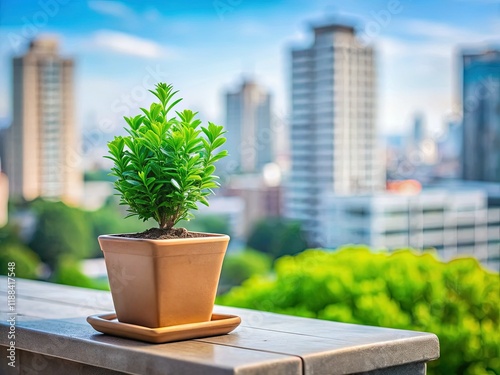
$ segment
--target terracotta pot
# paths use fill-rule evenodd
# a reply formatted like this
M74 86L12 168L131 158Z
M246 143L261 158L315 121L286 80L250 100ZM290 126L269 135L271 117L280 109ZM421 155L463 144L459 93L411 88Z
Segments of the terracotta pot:
M224 256L229 242L229 235L206 234L207 237L161 240L139 239L105 235L99 236L100 247L104 254L114 306L119 321L152 328L163 327L182 324L209 321L211 317Z

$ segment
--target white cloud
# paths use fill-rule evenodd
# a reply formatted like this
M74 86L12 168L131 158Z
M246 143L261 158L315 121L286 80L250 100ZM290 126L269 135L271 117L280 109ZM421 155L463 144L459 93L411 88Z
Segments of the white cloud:
M451 41L459 43L462 42L479 42L490 36L488 35L472 30L451 25L444 23L418 19L406 19L401 22L400 26L402 31L408 34L441 41Z
M154 41L142 38L132 35L120 32L108 30L99 30L93 35L92 44L97 47L102 49L109 50L119 53L124 54L148 58L174 58L178 55L172 48L166 47Z
M132 18L136 15L133 10L123 3L118 1L91 0L88 3L89 8L94 11L101 14L110 15L119 18L123 18L128 19Z
M179 35L188 35L196 31L197 23L185 20L177 20L173 18L169 18L164 15L155 7L149 7L142 11L135 11L124 3L119 1L97 0L90 0L88 3L89 8L97 13L111 16L120 19L124 22L124 26L129 30L140 31L145 23L151 28L158 30L158 34L165 33Z

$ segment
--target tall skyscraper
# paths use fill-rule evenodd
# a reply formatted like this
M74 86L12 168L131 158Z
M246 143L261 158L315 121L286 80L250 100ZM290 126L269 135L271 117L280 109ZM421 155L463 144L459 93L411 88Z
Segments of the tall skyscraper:
M288 216L302 221L305 231L309 234L311 241L321 245L320 223L324 214L324 198L327 193L342 194L367 193L381 188L384 184L383 170L377 149L377 138L375 122L376 76L373 48L365 45L357 38L353 27L335 24L313 26L314 42L310 48L292 50L291 78L291 172L286 203Z
M8 220L8 180L7 176L0 171L0 228L7 224Z
M39 197L60 199L66 202L75 204L79 202L82 183L82 173L77 159L74 155L79 155L79 146L74 116L74 93L73 60L59 56L57 39L46 38L32 41L26 54L13 59L13 123L7 130L3 140L4 146L2 165L9 179L9 191L11 197L20 197L29 200Z
M273 134L271 134L271 95L256 83L249 80L245 80L236 92L230 92L226 94L226 118L227 142L225 146L229 153L229 157L224 161L225 165L229 167L230 171L248 173L252 173L261 172L264 165L273 161Z
M500 182L500 50L487 50L474 53L466 52L462 54L463 68L463 138L462 171L464 180Z
M413 145L420 146L423 141L424 141L425 137L425 132L424 117L422 113L416 113L414 117L413 131L412 136L412 141Z

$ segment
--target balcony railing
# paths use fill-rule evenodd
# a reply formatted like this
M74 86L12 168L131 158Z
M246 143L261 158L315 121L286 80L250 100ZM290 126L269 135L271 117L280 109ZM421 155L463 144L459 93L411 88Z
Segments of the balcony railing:
M0 363L0 374L77 374L187 374L274 374L292 375L297 374L393 374L421 375L426 373L426 362L439 358L439 344L434 334L340 323L294 317L243 309L215 306L216 312L240 315L243 323L234 331L227 335L162 344L153 344L101 334L95 331L85 320L88 315L113 311L110 293L106 292L20 279L12 281L0 276L0 292L2 296L0 332L0 346L4 357L10 347L15 347L14 369L4 359ZM15 286L15 312L8 308L8 283ZM15 337L9 339L9 333L14 333Z

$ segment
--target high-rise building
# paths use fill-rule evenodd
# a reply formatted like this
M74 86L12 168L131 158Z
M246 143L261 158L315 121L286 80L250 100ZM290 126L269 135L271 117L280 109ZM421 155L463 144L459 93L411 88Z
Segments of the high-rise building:
M435 178L442 179L459 179L461 174L461 163L462 133L462 123L455 118L451 118L446 122L445 131L438 140L437 147L439 162L434 167L432 176Z
M462 167L463 179L470 180L500 182L500 50L488 50L480 52L464 52L462 56L463 66L463 104L463 136Z
M422 113L417 113L414 117L413 131L411 140L413 145L419 147L424 140L425 136L425 130L424 117Z
M269 93L253 81L245 80L236 92L230 92L226 94L226 119L227 141L225 147L229 151L229 156L223 160L223 167L228 166L228 172L256 173L261 172L264 165L273 161L273 135L271 131L271 97Z
M387 192L356 196L345 196L331 195L326 201L326 214L322 219L325 246L333 248L346 244L367 244L375 249L386 248L391 250L409 247L420 249L435 248L442 259L448 260L458 256L473 256L494 271L500 271L500 207L489 206L489 193L480 187L474 188L453 186L449 189L425 189L421 192L409 190L415 181L400 182L401 193ZM493 197L500 197L500 187L496 186L491 193Z
M335 24L313 26L314 40L310 48L292 49L291 79L291 167L290 180L285 201L287 216L301 221L304 229L314 244L320 237L320 218L324 209L324 196L329 193L340 194L350 194L365 193L378 190L384 186L382 158L377 149L377 138L375 121L376 79L374 52L372 48L363 44L357 37L353 27Z
M0 171L0 228L7 224L8 220L8 180L7 176Z
M79 146L74 114L74 89L73 60L61 57L58 51L57 39L45 38L32 41L26 54L13 59L13 123L7 130L3 140L3 156L2 165L9 179L9 191L11 197L20 197L29 200L39 197L59 199L72 204L78 203L82 185L82 173L78 162Z

